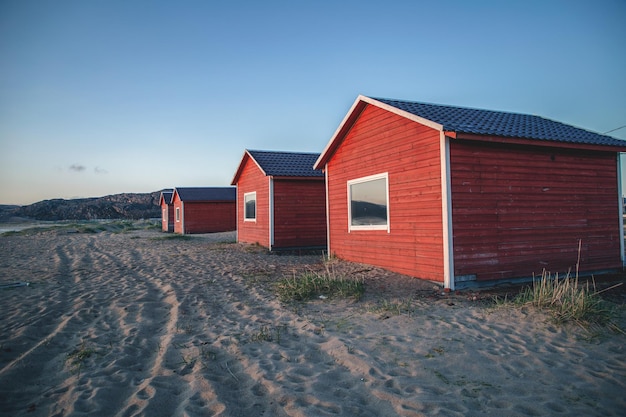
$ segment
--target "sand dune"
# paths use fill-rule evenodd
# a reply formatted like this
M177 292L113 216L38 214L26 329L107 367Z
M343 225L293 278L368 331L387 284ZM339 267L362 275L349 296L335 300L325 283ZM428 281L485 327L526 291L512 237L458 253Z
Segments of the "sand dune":
M31 285L0 291L0 414L8 416L276 416L622 416L626 408L626 336L605 331L594 334L575 326L552 324L544 313L518 308L496 308L460 293L444 297L432 284L361 265L332 261L330 268L366 280L366 295L362 301L322 300L291 306L279 304L271 284L279 278L310 269L324 270L321 256L275 256L253 246L235 244L233 233L202 235L189 240L167 239L158 231L84 234L61 231L41 231L33 235L0 237L0 283L27 282Z

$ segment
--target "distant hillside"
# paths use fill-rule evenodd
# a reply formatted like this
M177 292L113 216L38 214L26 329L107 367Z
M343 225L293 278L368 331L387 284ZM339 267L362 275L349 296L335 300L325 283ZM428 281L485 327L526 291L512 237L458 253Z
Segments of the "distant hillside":
M16 217L50 221L65 220L121 219L144 219L160 217L159 199L161 191L149 193L126 193L94 198L70 199L58 199L46 200L25 206L0 206L0 220L6 221Z

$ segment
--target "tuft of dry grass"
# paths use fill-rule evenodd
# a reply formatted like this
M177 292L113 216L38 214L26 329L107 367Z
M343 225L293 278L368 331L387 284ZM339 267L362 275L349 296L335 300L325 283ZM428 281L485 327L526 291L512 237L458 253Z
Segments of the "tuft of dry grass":
M578 276L571 277L569 273L563 278L559 278L558 273L553 277L550 273L544 270L540 279L533 280L533 284L525 289L514 299L515 303L523 305L531 305L540 309L545 309L550 311L557 322L576 322L580 324L595 324L606 325L610 323L615 314L615 307L601 298L600 293L603 291L597 291L594 282L591 286L588 281L583 284L579 281Z
M275 288L281 302L305 301L315 298L353 298L358 301L364 293L365 289L363 280L351 279L344 277L338 277L334 272L327 268L325 272L319 273L310 271L304 273L299 276L286 277L277 282Z

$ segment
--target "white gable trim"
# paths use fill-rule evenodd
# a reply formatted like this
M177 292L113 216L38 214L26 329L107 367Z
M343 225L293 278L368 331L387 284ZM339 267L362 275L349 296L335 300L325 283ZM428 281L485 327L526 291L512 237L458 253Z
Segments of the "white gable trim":
M430 120L421 117L387 104L371 98L363 96L359 96L360 99L366 103L374 105L390 112L434 129L438 131L443 131L443 126Z
M267 174L256 160L248 150L246 150L246 152L250 158L256 165L263 174L263 175L267 176Z
M321 163L326 160L326 155L334 145L340 134L345 128L347 123L353 118L353 114L359 107L363 107L363 103L373 105L390 112L418 123L434 129L438 131L443 131L443 126L430 120L420 117L408 112L399 109L395 107L381 102L372 98L361 95L359 95L352 105L350 109L346 114L342 121L314 164L314 169L322 169Z
M324 156L330 148L337 138L337 137L350 118L353 112L354 112L364 96L359 95L352 105L348 112L346 114L336 130L320 155L314 164L314 169L321 169L318 166Z

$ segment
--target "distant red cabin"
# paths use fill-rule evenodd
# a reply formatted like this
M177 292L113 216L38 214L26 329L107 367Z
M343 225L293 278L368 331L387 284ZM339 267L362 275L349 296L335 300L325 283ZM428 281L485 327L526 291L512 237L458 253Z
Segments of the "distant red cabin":
M174 210L174 232L180 234L193 234L232 231L236 230L236 191L234 187L178 187L173 190L172 203Z
M324 248L326 244L326 221L324 176L321 171L313 169L313 165L320 154L288 152L278 152L246 150L230 185L237 185L237 236L239 242L257 243L272 250L281 249L310 248Z
M162 232L174 232L174 207L172 203L173 190L163 190L160 196L159 205L161 208L161 214Z
M525 279L546 270L553 273L575 271L578 262L580 272L607 271L622 268L624 250L621 193L619 178L619 152L626 152L626 142L536 116L367 97L359 96L316 163L315 168L324 170L327 180L328 230L328 252L346 260L379 266L407 275L439 282L451 289L503 280Z

